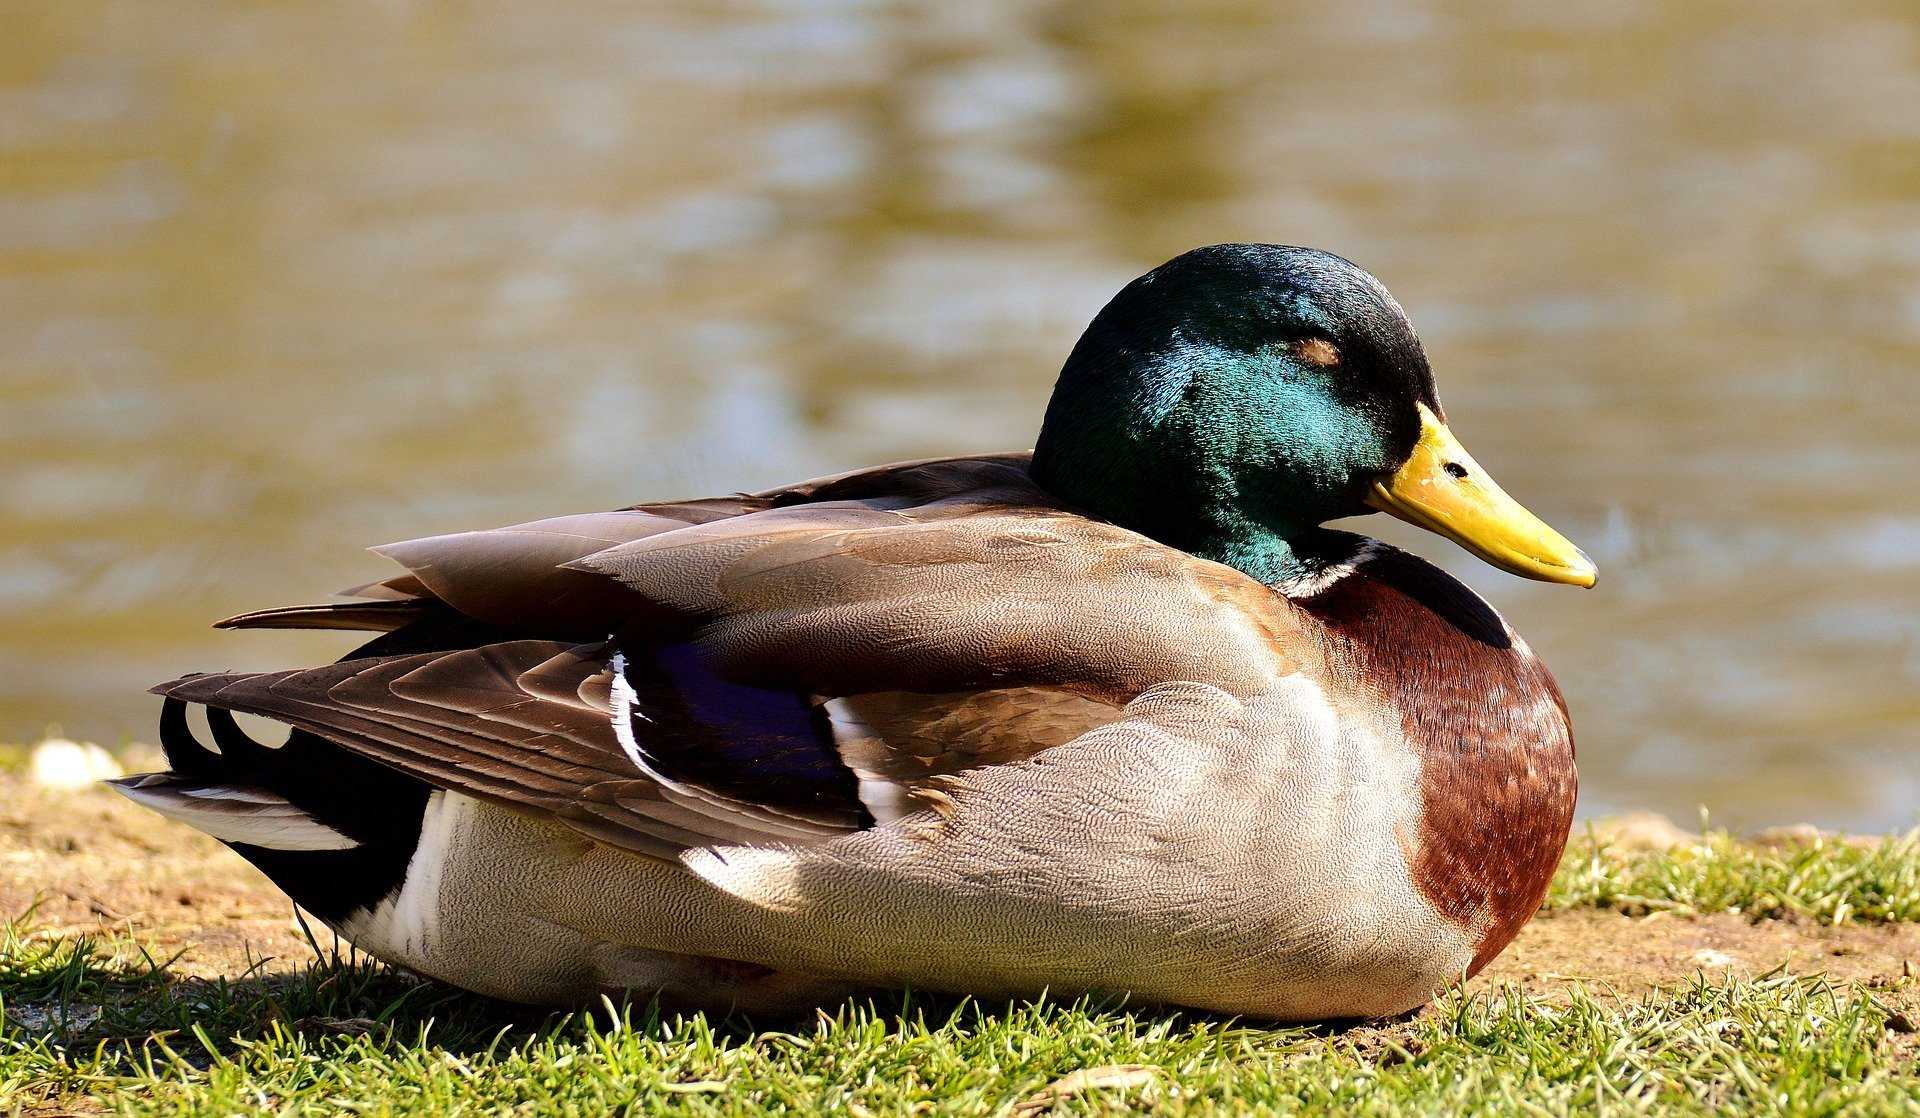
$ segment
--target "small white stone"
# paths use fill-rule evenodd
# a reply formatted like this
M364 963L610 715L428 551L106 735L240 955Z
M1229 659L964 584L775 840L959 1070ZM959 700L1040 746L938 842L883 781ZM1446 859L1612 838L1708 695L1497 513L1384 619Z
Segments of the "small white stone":
M77 742L61 738L49 738L39 743L32 752L30 770L33 782L37 787L60 790L79 789L100 781L124 776L124 770L109 752L96 744Z
M1693 962L1702 967L1719 968L1731 967L1738 963L1738 959L1731 955L1712 949L1702 949L1694 953L1691 958Z

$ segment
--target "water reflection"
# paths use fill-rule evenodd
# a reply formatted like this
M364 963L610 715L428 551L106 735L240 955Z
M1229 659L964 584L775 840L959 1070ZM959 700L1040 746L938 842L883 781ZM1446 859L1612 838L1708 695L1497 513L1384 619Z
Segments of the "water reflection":
M1374 519L1367 527L1441 559L1498 602L1560 671L1579 721L1586 811L1710 804L1728 821L1905 826L1920 806L1920 498L1910 483L1920 419L1910 394L1920 349L1920 26L1903 2L1529 5L1208 3L1199 5L776 3L718 6L321 4L164 6L76 1L35 12L0 49L0 737L32 736L50 722L102 739L149 732L144 685L187 669L292 662L335 650L324 637L207 632L211 617L326 592L379 574L363 543L644 499L755 486L888 458L1028 444L1053 373L1079 329L1120 282L1186 246L1236 238L1319 244L1359 260L1389 281L1424 332L1458 428L1515 493L1590 547L1607 576L1592 596L1524 585Z

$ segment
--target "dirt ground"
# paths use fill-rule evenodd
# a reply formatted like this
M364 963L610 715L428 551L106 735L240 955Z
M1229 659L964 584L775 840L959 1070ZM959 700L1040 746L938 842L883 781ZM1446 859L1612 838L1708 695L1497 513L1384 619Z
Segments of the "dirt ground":
M256 967L267 972L303 967L313 955L286 899L254 869L217 842L133 805L103 788L56 792L37 787L20 774L0 772L0 919L34 910L32 924L44 933L131 932L163 958L179 952L175 973L197 977L232 976ZM1630 995L1706 973L1761 974L1783 965L1791 971L1883 987L1920 968L1920 924L1833 927L1779 920L1751 921L1731 915L1628 917L1603 910L1542 915L1477 982L1513 981L1532 991L1551 993L1578 981ZM331 943L328 931L315 925L323 947Z

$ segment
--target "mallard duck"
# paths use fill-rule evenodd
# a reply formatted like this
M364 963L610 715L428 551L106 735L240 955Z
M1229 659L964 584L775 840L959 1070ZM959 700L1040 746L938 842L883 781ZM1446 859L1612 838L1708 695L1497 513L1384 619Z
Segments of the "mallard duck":
M1388 290L1346 259L1293 246L1221 245L1190 251L1131 282L1099 313L1064 364L1034 450L893 464L746 495L651 504L376 547L405 570L347 601L244 614L221 627L367 630L380 634L336 664L303 670L189 676L156 687L169 770L117 782L130 798L225 841L316 917L372 956L483 994L530 1004L574 1004L619 991L684 1004L776 1013L875 985L1009 996L1119 990L1145 1001L1284 1020L1391 1015L1422 1004L1498 954L1538 907L1569 833L1576 781L1568 714L1550 672L1483 599L1415 555L1322 524L1379 509L1439 533L1507 572L1591 587L1596 569L1579 550L1505 494L1450 434L1421 343ZM231 711L291 726L285 745L266 746L242 732ZM211 749L189 729L188 705L204 705Z

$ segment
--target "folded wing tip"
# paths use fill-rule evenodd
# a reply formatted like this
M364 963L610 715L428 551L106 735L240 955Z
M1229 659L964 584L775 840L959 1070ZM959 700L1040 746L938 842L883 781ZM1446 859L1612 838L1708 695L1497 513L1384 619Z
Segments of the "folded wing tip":
M147 693L164 697L172 697L173 692L207 673L189 673L170 680L150 686Z
M234 615L214 623L214 629L310 629L391 632L418 617L433 604L428 600L415 597L401 597L385 600L370 600L271 608Z
M425 536L373 545L366 548L368 552L410 568L414 565L407 557L411 555L417 557L452 538L475 535L480 533L465 531Z

